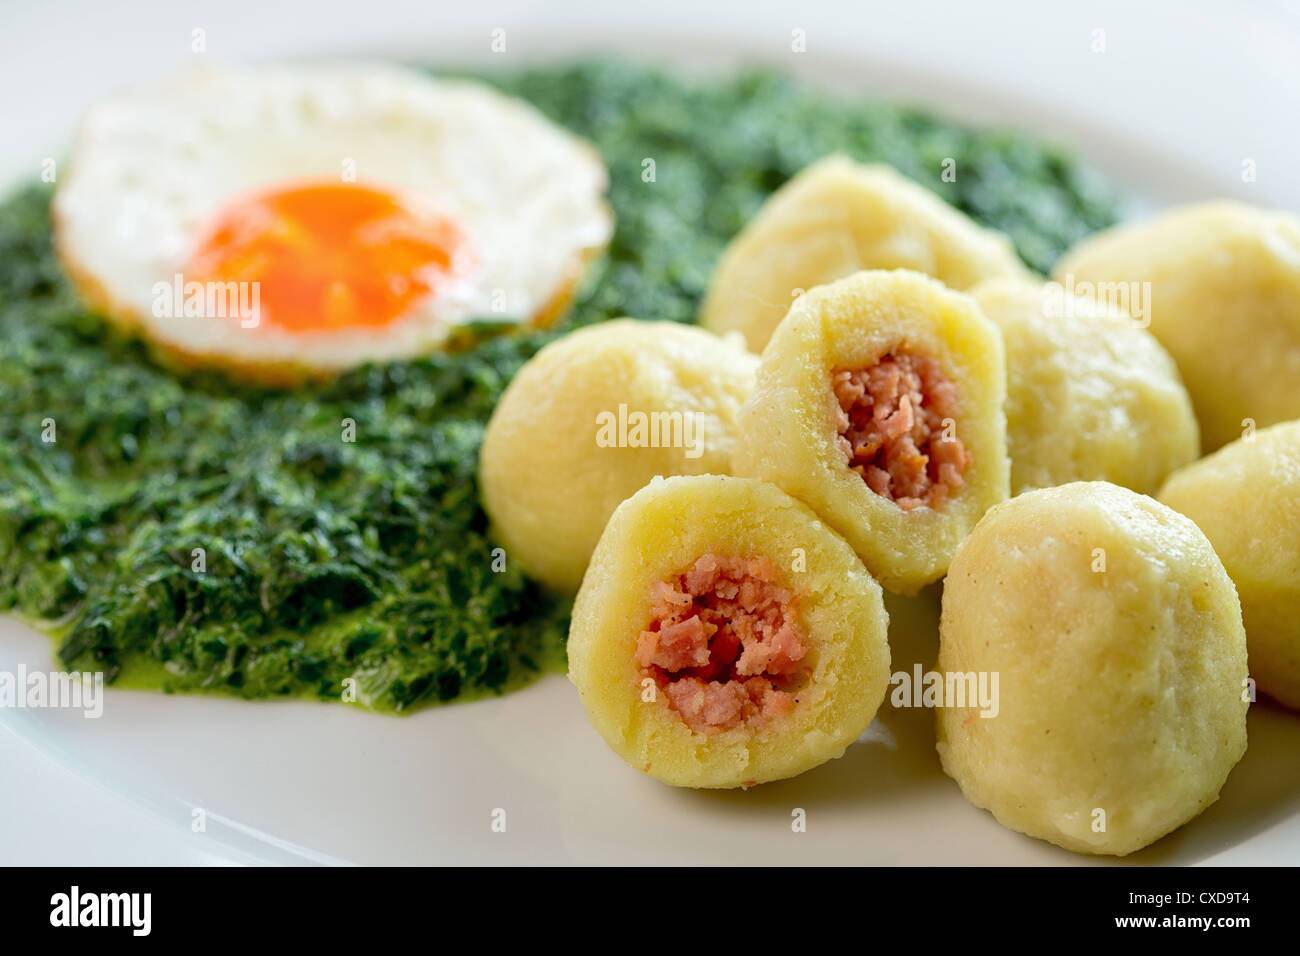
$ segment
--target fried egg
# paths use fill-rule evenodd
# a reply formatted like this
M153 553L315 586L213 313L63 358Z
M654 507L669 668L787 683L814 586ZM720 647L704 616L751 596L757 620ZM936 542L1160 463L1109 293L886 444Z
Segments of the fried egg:
M89 110L52 207L57 247L67 271L92 304L118 323L143 335L158 351L188 365L219 367L251 379L279 383L337 373L364 362L410 359L445 346L457 327L473 319L544 326L566 308L588 261L603 249L613 229L604 163L593 147L551 122L529 105L472 81L438 79L392 66L348 64L194 71L165 86L112 99Z

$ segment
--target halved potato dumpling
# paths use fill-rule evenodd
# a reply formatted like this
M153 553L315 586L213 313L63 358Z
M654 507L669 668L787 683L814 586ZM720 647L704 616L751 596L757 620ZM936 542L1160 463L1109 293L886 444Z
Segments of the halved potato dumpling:
M726 249L712 278L701 312L701 324L717 333L739 329L754 352L761 351L798 293L866 269L909 269L935 276L951 288L963 290L988 277L1029 275L1006 236L981 227L923 187L885 165L861 165L837 154L812 164L778 189Z
M1258 431L1173 474L1160 492L1161 501L1195 521L1212 543L1238 590L1247 637L1251 674L1262 691L1290 708L1300 710L1300 421L1292 421Z
M1246 643L1234 586L1206 537L1190 520L1147 497L1105 482L1081 482L1026 493L990 510L956 553L943 589L938 670L945 674L997 674L996 714L985 718L977 708L948 705L937 712L938 749L944 769L972 804L991 811L1002 825L1077 852L1124 855L1148 845L1191 819L1216 800L1228 773L1246 751Z
M768 480L811 506L828 524L848 540L873 575L888 589L908 595L942 576L958 544L990 506L1008 497L1009 481L1004 415L1005 373L1001 336L972 300L917 272L867 271L812 290L797 299L762 355L755 388L741 410L734 460L735 473Z
M766 482L719 476L689 476L655 480L619 506L602 535L576 599L568 645L570 679L578 689L590 722L615 752L631 766L671 785L699 788L733 788L794 776L840 755L865 730L883 700L889 676L888 621L881 590L846 543L822 524L807 507Z

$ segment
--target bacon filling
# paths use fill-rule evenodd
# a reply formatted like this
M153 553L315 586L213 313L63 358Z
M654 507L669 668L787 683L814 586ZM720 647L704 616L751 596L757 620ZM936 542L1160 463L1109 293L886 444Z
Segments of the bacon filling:
M891 500L906 511L922 506L937 508L964 484L964 475L974 458L956 434L955 415L958 402L957 389L934 358L896 349L866 369L843 369L833 372L832 385L838 404L837 422L838 444L853 471L859 474L873 492Z
M671 707L693 731L709 733L741 726L760 727L771 719L788 715L796 704L795 687L802 675L808 644L796 621L794 596L780 585L776 567L764 558L735 559L707 553L674 579L653 584L650 625L639 636L635 657L643 676L653 677Z

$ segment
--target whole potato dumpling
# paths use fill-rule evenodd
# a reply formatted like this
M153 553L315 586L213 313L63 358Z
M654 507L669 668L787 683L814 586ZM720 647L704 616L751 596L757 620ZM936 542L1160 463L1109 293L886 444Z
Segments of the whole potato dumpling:
M757 360L736 341L676 323L619 319L580 329L546 346L522 367L505 391L487 426L480 454L479 480L482 499L495 533L511 559L517 559L529 574L556 590L575 592L606 522L617 506L655 476L729 472L737 413L752 386Z
M814 288L796 300L763 353L754 389L741 411L734 473L768 480L808 504L855 549L871 573L890 591L909 595L942 576L958 544L990 506L1008 497L1009 479L1004 417L1005 373L1001 337L970 297L950 290L932 278L906 270L872 270Z
M866 729L884 698L889 674L888 620L880 589L846 543L823 525L807 507L766 482L721 476L691 476L655 480L619 506L604 531L575 603L568 645L570 674L593 726L617 754L634 768L671 785L701 788L731 788L791 777L840 755Z
M860 165L838 154L812 164L778 189L726 249L712 278L701 312L701 324L716 332L740 330L753 351L761 351L798 293L866 269L911 269L936 277L951 288L963 290L990 276L1029 276L1006 237L981 227L929 191L885 165Z
M1238 590L1247 636L1251 674L1262 691L1289 707L1300 710L1300 420L1276 425L1239 440L1174 474L1160 491L1159 500L1195 521L1212 543Z
M1175 359L1196 411L1204 449L1212 450L1243 435L1249 418L1259 428L1300 416L1300 326L1300 220L1293 214L1222 201L1177 208L1142 224L1113 227L1086 240L1060 260L1054 274L1065 285L1106 283L1101 296L1143 296L1143 283L1149 283L1149 301L1129 312L1145 311L1153 334Z
M1127 315L1093 300L1066 293L1058 284L1017 279L991 279L969 291L987 317L1000 327L1007 356L1007 429L1012 493L1081 480L1107 480L1145 494L1154 494L1168 474L1199 456L1198 425L1175 364L1156 339Z
M1193 818L1212 802L1246 747L1246 644L1236 592L1213 548L1192 521L1147 497L1105 482L1081 482L1025 493L990 510L957 552L944 585L938 667L942 674L997 674L996 714L987 718L969 706L946 706L937 711L938 749L943 766L974 805L990 810L1002 825L1077 852L1124 855L1146 846Z

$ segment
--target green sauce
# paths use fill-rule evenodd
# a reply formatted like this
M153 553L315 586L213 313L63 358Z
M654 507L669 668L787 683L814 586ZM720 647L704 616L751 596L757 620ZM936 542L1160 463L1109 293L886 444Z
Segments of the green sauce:
M876 103L845 103L765 71L698 85L642 68L596 63L493 79L598 146L610 167L617 233L560 330L542 335L483 337L463 352L354 371L327 385L280 392L246 387L213 375L176 375L79 305L52 252L46 190L27 189L0 206L0 603L52 631L64 667L105 671L108 681L175 691L218 691L253 698L294 695L339 700L350 687L358 703L384 712L504 691L563 664L568 603L545 593L509 562L499 571L475 487L477 451L486 420L510 376L550 337L567 328L623 315L691 322L721 248L775 188L808 163L832 151L891 163L981 221L1010 234L1025 262L1044 272L1071 243L1115 220L1115 198L1106 186L1062 151L1010 133L968 131L924 113ZM956 182L939 179L947 158L957 160ZM343 419L355 421L355 442L343 441Z

